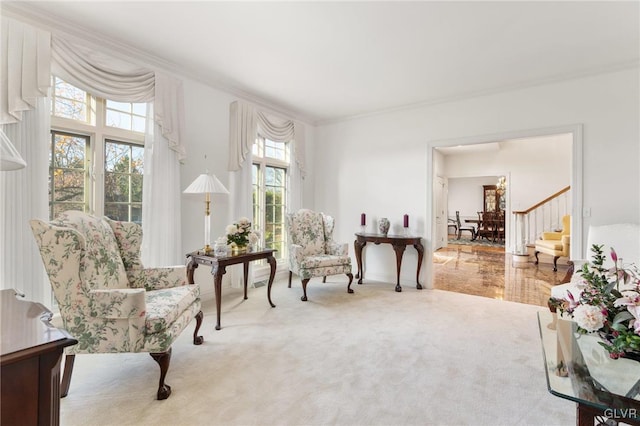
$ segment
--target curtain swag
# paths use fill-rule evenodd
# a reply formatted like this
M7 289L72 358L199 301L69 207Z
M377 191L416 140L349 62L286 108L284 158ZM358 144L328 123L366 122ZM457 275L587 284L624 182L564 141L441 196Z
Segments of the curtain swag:
M154 72L130 66L117 71L103 55L91 49L70 42L54 35L52 41L53 74L61 78L74 86L82 88L100 97L121 102L151 102L154 98L155 77Z
M98 96L115 101L128 102L153 102L155 112L153 118L160 127L162 136L168 140L169 147L178 154L179 161L187 157L183 141L184 106L182 82L167 75L141 68L89 48L54 35L52 39L52 72L69 83Z
M230 106L230 138L229 161L229 171L235 171L240 170L249 153L258 133L271 140L281 142L293 141L293 155L302 175L304 171L304 154L305 130L303 124L292 120L279 118L257 110L252 106L244 102L234 101Z

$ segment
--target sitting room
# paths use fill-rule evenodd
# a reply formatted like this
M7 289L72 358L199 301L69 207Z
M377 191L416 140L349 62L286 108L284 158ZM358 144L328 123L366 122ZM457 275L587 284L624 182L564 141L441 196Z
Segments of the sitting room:
M594 402L576 391L580 370L571 358L549 358L572 345L559 338L574 311L564 294L582 277L579 264L589 256L590 230L625 224L637 235L640 222L640 2L319 2L141 2L3 1L0 81L1 213L0 299L2 303L2 424L124 425L584 425L596 419L640 424L637 385L592 388L616 403ZM597 343L591 357L635 375L633 359L614 359ZM542 199L570 187L539 214L529 209ZM43 368L24 371L25 354ZM552 293L561 309L552 314L547 302ZM636 260L620 250L625 267Z

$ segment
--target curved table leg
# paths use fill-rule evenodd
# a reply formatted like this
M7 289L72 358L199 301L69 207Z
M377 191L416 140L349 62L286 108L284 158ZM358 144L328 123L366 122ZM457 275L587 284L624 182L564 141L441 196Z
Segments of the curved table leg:
M401 292L402 290L400 283L399 277L400 277L401 266L403 254L406 248L405 244L393 244L393 248L396 254L397 277L397 281L395 289L396 292Z
M267 292L268 301L272 308L273 307L277 306L273 304L271 300L271 290L276 270L276 261L274 256L268 256L267 259L268 264L269 262L270 268L270 276L269 276ZM290 271L290 275L289 279L291 279L291 273Z
M364 273L362 266L362 251L365 245L366 245L366 241L356 240L354 242L354 248L356 256L358 271L355 277L358 278L358 284L362 284Z
M417 283L416 288L420 290L424 288L422 286L419 282L419 276L421 268L424 255L424 249L423 245L419 242L416 244L414 244L414 248L417 250L418 254L417 266L416 283Z
M248 276L249 262L247 261L243 263L244 291L244 300L248 299L247 293L248 281Z
M221 327L220 325L221 311L221 303L222 281L222 277L226 271L226 267L218 267L216 264L212 269L212 273L214 276L214 283L216 303L217 317L217 321L215 329L220 331Z

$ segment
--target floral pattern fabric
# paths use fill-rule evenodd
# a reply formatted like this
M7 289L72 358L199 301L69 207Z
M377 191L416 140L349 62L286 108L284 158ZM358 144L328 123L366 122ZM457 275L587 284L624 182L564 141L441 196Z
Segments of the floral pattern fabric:
M323 222L321 213L317 213L307 209L301 209L296 213L287 215L287 227L289 230L290 242L303 248L302 249L301 255L305 256L316 255L325 253L325 242Z
M291 271L304 279L321 276L326 276L351 273L351 259L348 253L348 245L333 242L334 218L323 213L317 213L307 209L302 209L295 213L288 214L286 218L286 227L289 237L289 266Z
M125 288L128 282L124 265L118 249L117 243L111 227L103 220L79 211L68 211L59 215L52 223L62 227L76 229L84 239L83 247L85 254L81 260L80 273L82 280L93 288L98 282L101 288Z
M165 352L201 309L199 285L187 285L185 266L162 268L144 268L140 259L139 249L142 239L142 229L138 224L113 221L99 218L80 212L66 212L50 223L34 219L30 223L59 308L64 327L79 343L65 349L70 353L132 352ZM99 243L104 237L104 245Z

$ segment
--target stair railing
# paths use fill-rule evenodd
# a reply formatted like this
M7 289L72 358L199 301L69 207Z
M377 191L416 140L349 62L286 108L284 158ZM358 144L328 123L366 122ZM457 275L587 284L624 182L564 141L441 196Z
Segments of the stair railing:
M561 229L562 225L562 217L571 212L571 202L570 191L571 187L569 185L527 209L519 211L511 211L515 216L515 234L514 255L526 255L528 245L533 243L542 232L547 231Z

